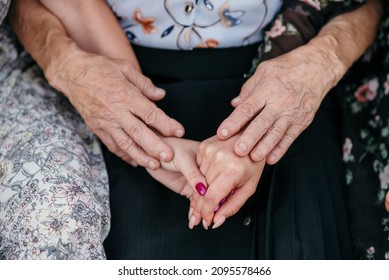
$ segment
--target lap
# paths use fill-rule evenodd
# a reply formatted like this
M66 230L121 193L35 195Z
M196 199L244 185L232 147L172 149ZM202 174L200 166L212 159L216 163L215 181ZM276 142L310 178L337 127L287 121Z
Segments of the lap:
M102 242L108 232L110 221L108 197L108 182L99 142L87 128L66 98L48 86L39 69L25 53L18 51L11 35L2 29L1 35L8 40L1 40L2 48L0 52L2 70L0 94L0 215L0 257L9 259L40 258L66 259L101 258L105 257Z

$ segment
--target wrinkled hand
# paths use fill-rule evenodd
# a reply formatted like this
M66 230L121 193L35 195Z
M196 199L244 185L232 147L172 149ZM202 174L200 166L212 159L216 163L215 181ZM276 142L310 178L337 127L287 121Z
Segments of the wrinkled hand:
M205 177L209 186L205 195L201 200L192 201L191 206L194 210L192 214L196 219L196 224L200 223L200 217L202 217L203 226L206 228L214 222L213 228L217 228L229 217L237 213L250 196L254 194L265 164L265 161L257 162L253 162L248 155L241 157L236 155L233 150L233 145L239 135L223 141L214 136L202 142L200 145L197 156L197 162L201 172Z
M164 97L164 91L155 87L149 79L142 75L138 69L128 61L112 59L100 56L76 51L76 55L70 56L56 72L55 79L49 80L52 85L66 95L90 128L102 141L109 150L128 162L134 164L134 160L139 165L154 169L160 166L160 160L167 161L172 160L173 154L171 147L162 141L153 130L165 136L174 136L181 137L184 133L184 129L181 124L169 117L152 102Z
M234 145L234 150L237 155L244 156L250 154L252 161L260 161L267 158L267 163L274 164L283 156L291 144L298 136L312 121L325 95L329 90L333 82L333 75L324 75L332 70L325 69L317 54L304 54L293 52L261 63L252 77L243 86L239 96L232 100L232 105L236 107L229 117L222 122L217 131L218 139L226 139L242 130L243 132Z

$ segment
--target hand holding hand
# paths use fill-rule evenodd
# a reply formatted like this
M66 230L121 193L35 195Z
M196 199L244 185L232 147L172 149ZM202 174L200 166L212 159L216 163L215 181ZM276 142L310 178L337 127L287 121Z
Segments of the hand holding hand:
M165 136L174 136L181 137L184 133L184 129L181 124L169 117L152 102L164 97L164 90L155 87L149 79L142 75L137 67L128 61L109 58L76 50L70 54L62 65L57 68L55 75L49 75L50 84L67 95L86 123L97 136L102 140L109 150L128 162L142 165L154 170L160 166L160 161L170 161L173 156L173 151L152 129Z
M292 143L298 136L312 121L325 95L333 83L331 75L325 76L327 72L320 60L313 61L311 57L326 59L318 55L295 51L287 54L261 63L252 77L243 86L239 96L232 100L232 105L236 107L229 117L222 122L217 131L218 139L227 139L240 131L244 131L235 143L234 148L235 153L240 156L250 155L252 161L260 161L267 158L267 163L274 164L282 157Z
M191 206L194 210L192 213L196 220L196 225L200 222L199 217L203 218L203 226L206 228L214 222L213 228L217 228L229 217L235 214L255 191L264 167L265 161L257 162L253 162L249 156L238 157L233 150L233 145L239 135L223 141L214 136L202 142L197 155L197 160L201 173L205 175L207 181L209 186L205 195L201 200L192 200Z
M196 162L196 155L200 142L185 139L170 137L164 137L164 141L174 149L174 158L169 162L161 162L162 167L156 170L146 169L152 177L173 191L188 198L191 202L196 203L201 200L206 191L206 182L205 178L201 173ZM189 228L193 228L200 219L200 216L196 218L191 216L192 209L189 210Z

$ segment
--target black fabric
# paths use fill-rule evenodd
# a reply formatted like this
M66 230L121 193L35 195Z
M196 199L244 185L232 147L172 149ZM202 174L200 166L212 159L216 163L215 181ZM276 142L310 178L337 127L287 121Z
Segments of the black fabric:
M105 149L105 155L111 187L112 229L105 243L108 259L326 259L352 258L343 203L340 158L340 150L334 123L334 110L331 99L327 97L312 124L295 143L277 165L266 167L256 192L236 215L230 218L218 229L205 231L200 225L192 230L188 229L188 201L167 189L152 179L143 168L130 167ZM250 59L258 46L249 46L245 48L225 50L220 54L219 50L195 50L185 59L185 71L190 72L183 75L181 53L177 52L156 50L137 47L135 49L145 75L149 76L157 85L166 89L167 97L158 104L166 113L180 121L186 128L186 138L201 140L215 134L217 126L232 110L230 100L237 96L244 81L243 75L250 66ZM202 66L192 68L192 62ZM212 78L208 78L208 72L212 72ZM251 223L244 223L250 217ZM160 56L170 58L164 60ZM188 75L192 79L184 79Z

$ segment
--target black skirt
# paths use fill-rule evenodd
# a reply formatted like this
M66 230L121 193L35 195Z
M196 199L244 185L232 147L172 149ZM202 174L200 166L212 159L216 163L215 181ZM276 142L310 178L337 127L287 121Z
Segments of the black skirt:
M337 259L352 258L343 198L343 178L340 155L340 146L334 119L335 112L331 97L326 97L313 122L292 146L279 163L265 168L256 192L235 216L231 217L218 229L205 231L200 225L190 231L188 224L189 201L156 182L143 168L129 166L105 149L105 157L109 175L111 190L112 229L104 245L109 259ZM251 46L229 49L182 51L159 50L134 46L143 71L156 85L165 89L168 95L158 104L167 114L181 122L186 130L185 138L203 140L215 134L218 126L232 111L230 100L238 95L245 80L243 76L250 68L257 46Z

